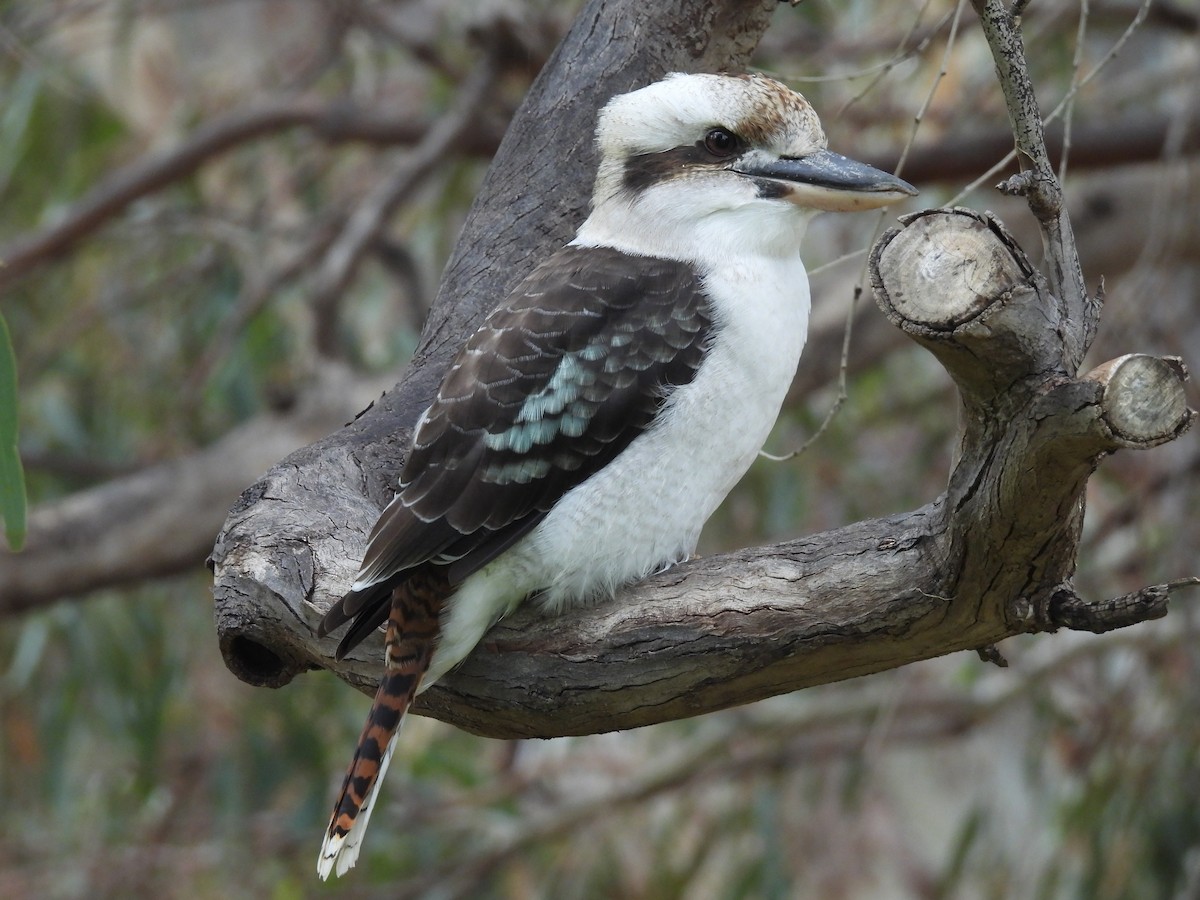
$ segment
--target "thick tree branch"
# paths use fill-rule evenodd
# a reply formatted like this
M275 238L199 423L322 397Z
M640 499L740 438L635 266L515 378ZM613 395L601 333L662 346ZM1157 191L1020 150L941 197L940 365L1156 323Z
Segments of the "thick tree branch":
M550 736L627 728L705 712L958 650L984 647L1012 634L1073 625L1080 621L1072 587L1085 483L1102 456L1121 448L1150 447L1183 433L1193 417L1183 400L1185 371L1173 361L1129 355L1079 380L1073 375L1094 324L1062 305L999 223L966 211L935 211L911 217L876 245L871 277L885 311L895 324L934 353L953 377L963 398L964 421L958 458L945 495L915 512L856 524L797 541L689 562L627 588L609 605L546 619L527 607L496 627L463 666L422 696L417 710L492 736ZM340 663L331 662L334 640L314 641L313 630L324 609L349 584L367 532L399 469L412 421L427 402L447 357L487 307L580 218L588 181L571 175L592 170L590 139L593 112L607 96L672 69L718 69L747 52L766 21L764 6L681 4L667 21L633 21L647 10L609 0L590 5L540 78L502 147L452 261L414 364L399 387L348 429L285 460L242 497L214 548L218 629L227 664L248 682L277 685L314 666L328 667L367 692L379 675L377 640ZM1161 614L1158 602L1111 604L1110 624ZM734 21L746 46L703 37L730 34ZM1101 603L1087 627L1106 618ZM578 162L563 174L562 159Z
M59 500L33 512L33 544L46 547L101 547L82 535L103 535L104 556L82 565L77 550L34 556L0 557L0 614L33 608L100 588L132 583L153 573L163 576L196 569L210 550L231 502L243 488L288 450L328 433L346 420L351 397L376 398L390 384L369 380L356 387L322 387L322 383L300 386L300 407L285 414L270 413L245 425L217 453L204 450L156 468L157 486L149 490L134 471L81 458L59 458L24 454L28 469L40 467L94 481L111 478L114 483L85 491L70 517L63 512L73 500ZM1128 270L1138 257L1138 244L1112 245L1113 224L1142 209L1144 198L1154 187L1155 171L1146 170L1071 196L1073 210L1089 211L1077 232L1082 255L1110 280ZM798 403L836 376L846 311L836 300L853 290L848 277L836 281L825 277L813 282L817 301L804 360L791 389L792 402ZM907 342L906 336L865 304L859 312L850 364L852 374L864 370ZM1093 543L1113 527L1131 524L1141 513L1148 495L1155 495L1200 466L1200 452L1192 452L1151 482L1106 525L1089 533ZM222 332L228 338L265 299L274 283L295 277L295 267L313 256L312 247L304 247L268 283L254 285ZM1200 254L1200 227L1174 229L1170 234L1171 246L1159 248L1176 260ZM217 338L184 386L185 394L193 390L229 342ZM314 404L327 409L310 427L300 428L291 423ZM142 538L142 521L155 521L159 534L173 537L148 545ZM179 489L192 483L210 487L182 498ZM113 517L112 509L140 509L139 516ZM1182 179L1173 190L1181 195L1193 189ZM291 443L264 444L260 435L268 435ZM1019 213L1011 201L1000 198L999 207L1011 206L1014 217ZM1092 208L1102 203L1107 212L1101 216ZM30 588L35 573L41 588ZM104 503L94 501L103 489Z
M665 9L626 0L593 0L583 10L527 96L499 150L452 255L414 360L398 389L386 395L348 429L289 457L249 490L232 512L214 550L218 628L228 664L245 677L264 683L281 683L313 664L300 629L271 628L271 622L295 623L328 603L349 584L369 528L390 496L408 444L410 428L431 397L444 367L464 335L538 259L568 240L586 208L595 167L592 137L596 110L611 96L674 71L713 71L744 66L777 5L769 0L685 0ZM318 603L303 614L296 601Z
M945 496L915 513L865 522L797 541L687 563L632 587L612 604L555 621L525 610L492 631L484 645L456 674L424 695L418 708L471 730L498 736L542 736L624 728L705 712L958 650L986 646L1015 633L1064 627L1113 628L1163 614L1167 585L1101 604L1087 605L1071 589L1083 488L1100 457L1121 447L1151 447L1181 434L1194 418L1183 401L1185 374L1175 361L1133 355L1107 364L1078 382L1064 378L1059 323L1047 319L1030 264L997 224L971 212L932 212L908 218L906 230L889 233L875 250L873 276L884 310L903 330L934 352L956 379L966 407L961 456ZM355 661L342 671L356 680L363 666Z

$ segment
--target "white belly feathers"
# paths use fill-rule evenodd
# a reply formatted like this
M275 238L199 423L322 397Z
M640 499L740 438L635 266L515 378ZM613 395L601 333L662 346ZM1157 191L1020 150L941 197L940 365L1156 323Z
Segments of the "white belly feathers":
M549 612L608 597L623 584L691 556L704 523L750 466L773 426L793 376L805 340L809 310L807 277L797 256L787 260L755 258L754 264L728 268L704 279L721 330L692 382L674 389L660 417L611 464L566 494L533 532L492 563L467 579L449 602L438 650L422 687L427 687L466 656L493 623L518 605L531 591Z

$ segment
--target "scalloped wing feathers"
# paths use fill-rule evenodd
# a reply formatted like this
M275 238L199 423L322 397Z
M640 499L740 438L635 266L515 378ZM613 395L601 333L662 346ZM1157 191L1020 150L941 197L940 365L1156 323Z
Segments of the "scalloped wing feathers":
M355 589L330 611L322 625L325 634L351 618L359 617L339 649L339 657L386 618L387 586L427 560L451 565L450 578L456 584L488 563L532 529L563 495L608 464L651 424L673 387L690 383L704 357L714 324L697 272L686 263L643 256L632 266L628 255L617 250L568 246L546 261L478 329L450 367L435 400L420 421L398 494L373 529Z

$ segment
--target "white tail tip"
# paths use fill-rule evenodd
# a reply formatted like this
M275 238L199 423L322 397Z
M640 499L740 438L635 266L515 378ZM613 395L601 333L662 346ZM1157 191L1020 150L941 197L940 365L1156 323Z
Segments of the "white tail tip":
M349 832L344 835L333 835L327 829L318 859L317 871L320 878L326 881L332 870L339 878L356 864L362 840L367 828L380 785L385 777L396 743L394 738L389 744L381 761L379 771Z

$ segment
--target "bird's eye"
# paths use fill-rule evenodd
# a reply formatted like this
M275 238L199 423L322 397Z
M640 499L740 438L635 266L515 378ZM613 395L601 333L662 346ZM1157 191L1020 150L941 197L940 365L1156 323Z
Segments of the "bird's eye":
M718 158L725 158L731 156L737 151L739 144L738 138L733 133L726 129L717 127L708 131L703 140L703 145L706 151Z

